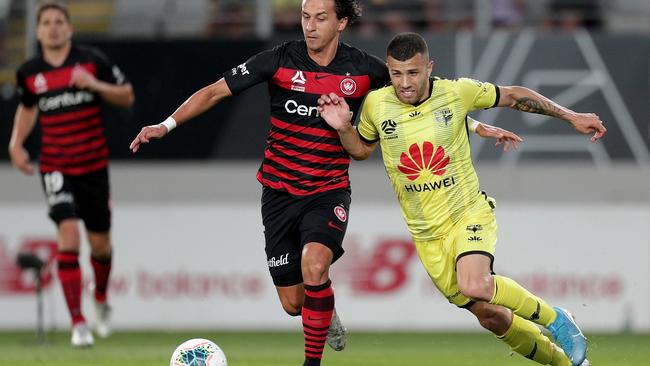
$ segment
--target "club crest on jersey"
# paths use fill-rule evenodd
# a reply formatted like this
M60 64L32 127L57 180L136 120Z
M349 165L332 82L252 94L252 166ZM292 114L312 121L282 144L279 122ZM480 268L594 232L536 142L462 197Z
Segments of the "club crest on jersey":
M334 213L338 219L342 222L346 222L347 218L347 214L345 208L341 206L336 206L334 209Z
M438 122L443 123L448 127L448 123L452 120L453 116L453 114L449 108L443 108L435 111L434 114L435 117Z
M342 93L349 96L355 93L357 89L357 85L355 81L351 78L344 78L340 83L340 89Z
M305 77L303 71L299 70L297 70L293 77L291 79L292 83L291 90L303 92L305 91L306 78Z
M47 92L48 88L46 79L42 73L38 73L35 78L34 81L34 87L37 93L39 94Z

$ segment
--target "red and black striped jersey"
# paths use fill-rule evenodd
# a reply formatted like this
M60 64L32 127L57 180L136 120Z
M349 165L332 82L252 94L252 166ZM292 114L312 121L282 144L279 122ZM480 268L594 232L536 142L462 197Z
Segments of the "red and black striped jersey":
M383 86L390 81L385 63L378 58L351 46L340 43L335 57L328 66L319 66L308 56L306 43L302 41L291 41L260 53L224 74L225 81L234 95L250 87L267 81L270 95L271 128L267 138L264 159L256 177L263 186L301 196L314 194L335 189L348 189L350 185L348 171L350 160L339 139L337 132L322 119L317 109L317 101L321 94L334 93L345 98L355 117L366 94L372 89Z
M96 93L70 86L72 71L78 67L83 68L100 80L114 84L123 84L128 83L118 67L110 62L105 55L93 48L73 45L67 58L61 66L55 67L46 62L41 54L25 63L17 70L17 82L22 104L26 107L38 106L38 120L42 129L40 164L40 171L44 173L58 171L66 175L81 175L105 168L108 164L108 147L101 116L101 97Z

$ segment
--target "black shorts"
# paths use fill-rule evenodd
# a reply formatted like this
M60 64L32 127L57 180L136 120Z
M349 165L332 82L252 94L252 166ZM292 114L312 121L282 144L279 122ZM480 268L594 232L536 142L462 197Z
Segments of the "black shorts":
M111 225L111 219L108 170L106 168L101 170L78 176L63 175L61 172L41 173L41 181L49 208L49 216L57 225L65 219L76 218L83 219L87 231L98 232L108 232Z
M264 188L262 196L262 211L265 239L265 249L270 273L276 286L292 286L303 282L301 270L301 257L303 246L308 243L313 242L321 243L331 249L333 253L333 263L344 254L342 244L347 226L349 209L351 199L349 190L334 190L304 197L297 197L284 192L268 188Z

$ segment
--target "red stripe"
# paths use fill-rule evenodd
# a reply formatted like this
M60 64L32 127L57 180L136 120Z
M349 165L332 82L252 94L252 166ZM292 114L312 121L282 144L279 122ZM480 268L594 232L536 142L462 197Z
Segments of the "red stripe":
M309 127L288 123L282 121L276 118L272 117L271 120L272 125L281 129L299 133L307 134L315 136L322 137L334 138L338 139L339 137L338 133L334 130L323 129L319 128Z
M47 126L43 126L43 132L48 135L53 134L66 134L85 129L91 126L97 126L101 125L101 120L99 116L88 120L80 121L77 123L55 127Z
M274 145L273 148L289 156L299 158L299 159L315 163L330 164L349 164L350 160L349 157L341 158L334 158L324 157L307 153L303 153L283 147L279 145Z
M41 149L42 154L51 155L58 155L62 154L67 155L74 155L82 153L88 151L96 149L106 144L106 138L102 136L102 138L92 141L86 144L82 144L77 146L67 147L59 147L43 146Z
M72 135L64 136L51 136L44 133L42 137L42 142L46 144L64 145L68 145L77 142L83 142L91 139L91 138L99 136L103 134L103 128L99 127L86 131Z
M106 167L108 164L108 160L102 160L92 164L84 166L70 167L63 167L52 165L45 164L41 163L40 168L41 173L48 173L58 171L65 175L77 176L85 174L99 170Z
M273 83L284 89L297 91L301 91L312 94L323 94L334 93L342 97L359 98L364 97L370 89L370 77L367 75L358 75L352 76L342 75L338 75L330 73L305 71L280 67L271 79Z
M294 137L290 137L282 134L278 132L269 131L269 137L278 140L282 140L303 148L340 153L345 151L341 145L333 145L324 143L312 142L304 140Z
M70 86L71 77L73 69L78 66L82 67L95 76L97 75L95 62L86 62L88 63L77 64L59 68L53 70L40 73L44 77L46 82L44 86L44 90L38 90L35 85L36 76L40 74L29 75L26 79L26 84L31 93L37 95L43 92L67 88Z
M54 115L41 115L40 120L41 124L45 125L49 125L74 120L87 118L94 115L98 115L100 112L100 106L95 106L93 107L85 108L81 110L71 112L61 113Z
M333 291L331 287L326 288L320 291L311 291L306 289L304 290L305 294L305 296L308 296L314 298L323 298L333 296ZM318 312L314 311L314 313L320 314L322 312Z
M296 188L287 184L283 182L275 182L267 180L263 178L261 173L258 173L257 176L258 181L264 186L279 190L283 190L293 195L300 196L306 196L337 189L348 188L349 184L347 180L343 180L337 184L327 184L317 189L307 190Z
M313 181L301 179L291 175L291 174L283 172L279 170L268 164L264 164L262 168L263 172L273 175L282 179L283 180L298 184L302 186L309 187L318 187L329 184L332 180L324 181ZM343 176L339 177L334 177L343 180L343 179L347 181L347 176Z
M293 162L287 159L272 155L268 154L264 157L286 167L297 171L301 173L308 174L313 176L322 177L335 177L339 176L344 173L346 169L327 169L309 168Z
M49 156L45 155L41 157L41 162L46 164L57 165L75 165L85 161L94 160L98 158L104 157L108 157L108 148L104 147L103 149L90 152L86 154L74 156L67 156L61 157Z

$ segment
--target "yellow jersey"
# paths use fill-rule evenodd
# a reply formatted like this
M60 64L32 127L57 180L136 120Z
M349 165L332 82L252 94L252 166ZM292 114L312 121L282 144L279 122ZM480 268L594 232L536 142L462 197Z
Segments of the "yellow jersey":
M361 137L368 142L380 142L385 168L398 199L409 230L415 240L423 241L440 238L450 231L454 223L458 221L480 196L479 183L471 158L467 113L480 108L490 108L498 105L499 95L498 87L493 84L465 78L455 80L431 79L431 96L417 105L405 104L399 100L392 85L370 92L367 96L362 108L358 130Z

